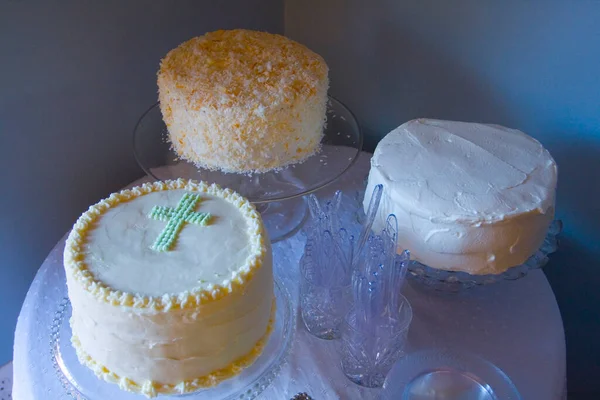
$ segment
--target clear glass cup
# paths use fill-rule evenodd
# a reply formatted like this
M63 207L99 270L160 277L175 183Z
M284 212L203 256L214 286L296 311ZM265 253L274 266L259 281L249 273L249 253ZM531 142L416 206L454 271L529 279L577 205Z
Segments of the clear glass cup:
M330 266L318 265L312 257L303 257L300 266L300 304L302 320L309 333L319 338L329 340L340 338L340 326L352 303L352 292L350 275L338 279L334 279L326 274L335 269ZM333 257L329 259L329 263L342 262L342 260Z
M388 373L397 360L403 355L409 329L413 314L411 305L405 297L399 294L399 309L393 313L394 317L387 315L381 315L367 323L361 322L354 308L350 310L343 320L340 326L341 338L337 347L343 373L353 382L364 387L377 388L382 386Z

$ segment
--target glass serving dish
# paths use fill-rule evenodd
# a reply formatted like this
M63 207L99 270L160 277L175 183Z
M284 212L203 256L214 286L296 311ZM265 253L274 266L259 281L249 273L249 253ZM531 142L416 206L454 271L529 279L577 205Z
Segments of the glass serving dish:
M341 102L330 96L328 101L325 125L321 151L301 163L292 165L283 169L257 174L245 174L227 173L199 168L193 164L179 159L167 139L168 135L158 102L143 113L135 126L133 134L133 148L135 159L147 175L157 180L164 180L181 178L202 180L233 189L254 203L261 213L272 242L276 242L286 238L297 232L307 216L307 207L302 196L323 188L337 179L353 165L361 151L363 143L363 136L356 119L350 110Z
M386 377L381 394L381 400L425 400L448 399L475 400L522 400L519 392L509 377L499 368L490 362L474 354L462 353L444 349L430 349L416 352L408 355L397 362Z
M437 291L454 293L477 286L490 284L505 280L517 280L527 275L529 271L541 268L546 265L549 260L549 255L555 252L558 248L558 236L562 230L562 222L558 220L553 221L548 230L547 235L540 249L534 254L523 264L510 268L505 273L489 275L472 275L465 272L458 272L435 269L415 261L409 263L407 275L412 280L427 287Z
M159 399L171 399L202 400L207 399L248 400L256 398L261 392L265 390L278 375L288 356L293 340L296 323L292 303L289 295L281 283L276 278L274 288L276 303L276 314L273 331L262 353L253 364L236 376L222 382L216 386L185 394L177 395L159 395ZM57 377L61 382L66 394L77 400L138 400L147 399L144 395L122 391L117 385L97 378L91 370L80 364L71 343L71 328L69 322L71 314L71 306L69 301L66 297L60 304L52 324L50 341L52 361Z

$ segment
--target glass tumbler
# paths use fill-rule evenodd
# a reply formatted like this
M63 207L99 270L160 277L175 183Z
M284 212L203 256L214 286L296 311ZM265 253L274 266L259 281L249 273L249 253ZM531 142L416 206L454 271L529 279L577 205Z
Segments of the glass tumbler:
M300 266L300 304L302 320L309 333L319 338L329 340L340 338L340 325L351 306L352 298L352 292L350 275L335 273L344 269L333 269L331 265L327 266L319 265L310 257L303 257ZM336 259L332 254L327 262L329 263L344 262L340 259ZM329 275L336 274L336 276Z
M390 316L389 314L377 316L368 323L362 321L355 307L347 314L340 325L341 339L337 346L342 370L346 377L356 384L371 388L377 388L382 386L387 374L398 359L403 355L409 329L413 314L411 305L404 296L399 295L399 309Z

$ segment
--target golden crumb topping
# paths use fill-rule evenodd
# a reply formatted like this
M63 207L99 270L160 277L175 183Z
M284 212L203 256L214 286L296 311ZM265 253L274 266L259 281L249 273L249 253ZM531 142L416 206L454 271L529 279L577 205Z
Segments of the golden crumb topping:
M187 41L168 53L161 63L158 79L168 82L184 95L192 108L199 109L206 106L215 108L237 106L256 108L260 109L269 105L291 102L297 95L308 96L314 95L327 76L328 68L323 58L302 45L283 36L269 33L245 30L219 30Z

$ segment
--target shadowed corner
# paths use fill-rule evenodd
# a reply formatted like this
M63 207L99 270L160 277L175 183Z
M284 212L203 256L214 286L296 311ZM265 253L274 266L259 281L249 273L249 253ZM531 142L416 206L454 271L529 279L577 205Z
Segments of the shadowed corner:
M586 392L569 392L569 399L589 399L591 394L600 392L600 363L600 344L598 340L600 333L600 320L597 306L600 302L600 273L600 233L597 228L600 217L600 208L594 199L600 198L600 187L597 180L597 175L600 170L600 143L582 139L593 135L576 134L579 140L563 141L547 144L559 167L559 179L557 199L557 218L562 219L565 225L561 238L558 252L550 257L550 261L544 269L554 291L561 313L565 329L567 349L567 378L569 388L585 388ZM550 136L564 139L564 134Z
M495 88L474 72L469 70L454 57L407 25L405 20L396 19L399 5L386 1L376 1L366 6L355 1L342 5L339 0L325 6L313 0L309 0L310 6L292 10L295 14L314 13L315 9L324 14L316 20L314 29L306 30L294 23L304 20L302 15L288 18L289 28L285 30L291 37L305 43L323 56L330 66L331 93L344 100L351 109L357 111L359 122L365 134L364 150L372 152L378 142L385 134L406 121L421 117L441 119L495 123L510 126L516 125L516 121L506 110L506 106ZM326 22L340 18L347 19L349 23L332 26ZM377 21L377 24L365 24L364 21ZM323 33L328 37L322 40Z

